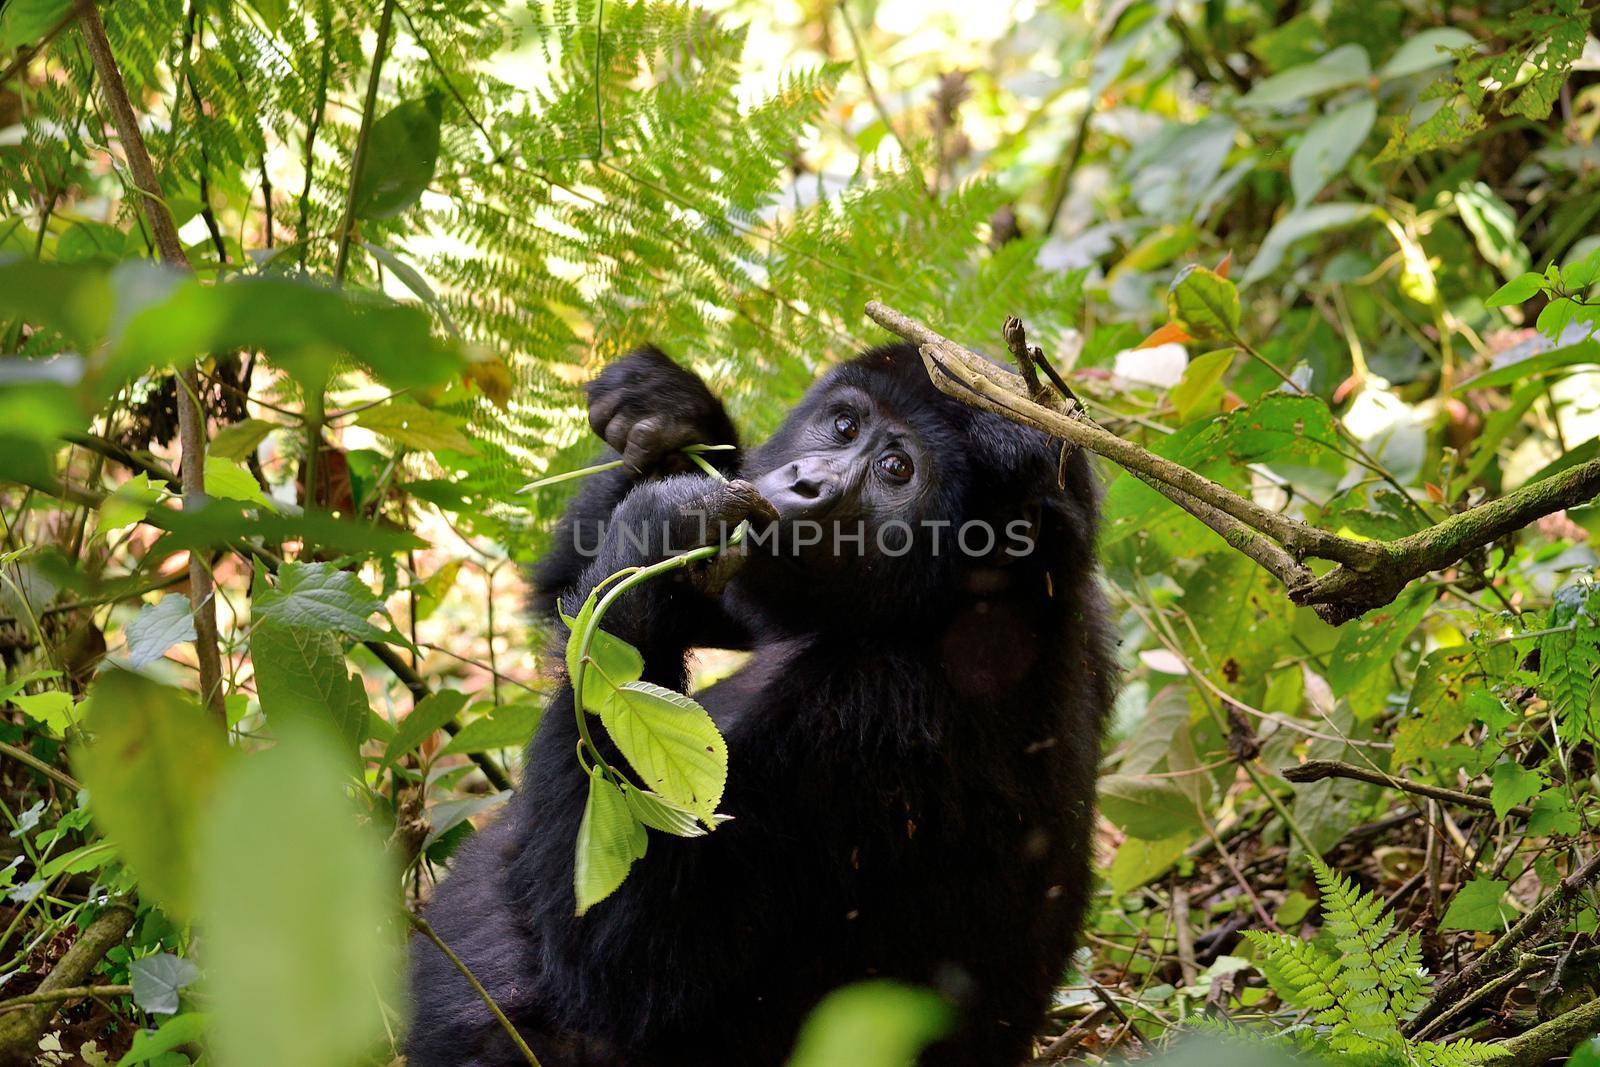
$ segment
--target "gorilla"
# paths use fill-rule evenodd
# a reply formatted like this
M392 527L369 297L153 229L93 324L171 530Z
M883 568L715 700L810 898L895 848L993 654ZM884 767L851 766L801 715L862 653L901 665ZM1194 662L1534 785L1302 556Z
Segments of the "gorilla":
M569 683L556 694L528 750L522 784L501 819L466 843L425 913L547 1066L752 1067L785 1062L802 1019L829 990L876 975L937 988L955 1006L956 1028L922 1057L925 1064L1014 1065L1022 1061L1067 963L1090 889L1090 841L1101 728L1116 689L1112 641L1094 561L1098 486L1081 452L1061 460L1058 441L947 397L930 384L915 346L874 348L822 376L764 445L704 454L734 480L690 472L685 444L738 445L735 426L701 380L650 347L608 365L588 389L590 424L624 463L586 481L534 575L534 610L574 614L592 588L618 569L657 561L668 548L634 530L665 530L681 550L740 520L751 520L748 544L628 591L605 618L604 627L642 651L647 681L683 690L689 652L700 647L749 650L743 668L697 694L727 740L730 773L720 810L733 818L699 840L656 835L616 894L575 916L574 844L587 793ZM477 994L432 943L413 939L411 1067L497 1067L525 1062Z

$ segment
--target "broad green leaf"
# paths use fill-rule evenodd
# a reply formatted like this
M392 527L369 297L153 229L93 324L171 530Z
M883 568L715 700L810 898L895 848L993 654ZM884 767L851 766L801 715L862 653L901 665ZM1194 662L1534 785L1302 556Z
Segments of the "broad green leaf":
M1517 279L1529 268L1530 254L1519 237L1516 213L1486 184L1480 181L1461 184L1455 195L1454 203L1463 222L1472 234L1482 257L1508 279Z
M469 722L448 743L440 754L466 754L506 748L520 748L528 743L541 721L544 709L542 705L530 703L497 706L488 715Z
M1295 201L1301 205L1309 204L1334 177L1340 174L1371 131L1377 112L1376 101L1370 97L1364 97L1356 102L1319 118L1308 130L1291 157L1290 175Z
M429 453L445 450L471 455L476 453L476 449L464 433L466 421L447 413L426 408L412 401L397 399L363 411L356 416L356 424L388 438L407 448Z
M281 625L270 621L258 621L253 627L249 643L259 699L263 713L275 730L308 720L337 730L353 753L366 737L370 709L360 675L350 673L339 641L333 632Z
M1242 288L1275 272L1282 264L1290 248L1301 240L1376 219L1381 215L1373 205L1354 203L1325 203L1298 207L1278 220L1264 238L1255 256L1239 281Z
M1241 308L1237 290L1233 282L1202 266L1190 265L1179 272L1169 287L1166 300L1170 318L1183 324L1191 336L1204 343L1231 341L1237 339L1241 316Z
M172 1018L154 1030L140 1030L135 1032L129 1050L117 1063L116 1067L137 1067L142 1064L154 1063L183 1047L197 1043L208 1029L212 1018L205 1013L189 1012Z
M645 828L635 817L618 787L597 772L590 776L589 792L577 835L574 874L576 914L581 916L620 887L635 860L643 857L648 842Z
M363 640L386 640L391 636L368 621L370 615L386 613L383 600L372 592L356 572L341 569L329 563L286 563L279 571L275 587L256 591L253 608L254 618L283 626L322 630Z
M160 516L160 524L168 533L161 546L165 550L226 547L244 539L259 538L269 542L296 539L327 553L365 556L380 555L427 547L427 543L411 532L368 523L336 518L324 512L285 516L237 501L213 500L197 512L166 509Z
M50 731L58 736L65 736L67 730L76 724L73 713L73 700L69 693L58 690L49 690L35 694L20 694L10 697L11 701L32 718L44 724Z
M1487 932L1503 931L1507 924L1507 916L1516 915L1513 910L1502 905L1502 901L1509 888L1509 882L1488 878L1475 878L1458 890L1447 908L1440 925L1443 930L1465 930Z
M583 707L588 711L598 714L614 700L617 688L643 676L643 657L633 646L601 629L596 629L590 643L589 654L590 663L584 673ZM576 678L580 649L580 637L593 613L599 590L595 590L575 618L561 615L562 620L568 625L570 633L566 648L566 661L569 680Z
M1506 760L1496 765L1492 772L1491 800L1497 818L1505 818L1512 807L1521 804L1535 796L1542 787L1543 777L1537 769L1525 767L1513 760Z
M1118 847L1107 874L1107 883L1114 894L1126 893L1166 873L1181 859L1190 844L1197 838L1199 830L1195 829L1157 840L1148 840L1128 835Z
M1465 31L1454 27L1435 27L1423 30L1408 37L1385 63L1379 72L1379 77L1385 80L1403 77L1453 62L1452 51L1475 44L1475 38Z
M256 418L248 418L220 429L207 445L207 454L242 463L272 431L282 428L279 424Z
M1389 672L1392 658L1417 627L1435 597L1432 589L1413 587L1403 592L1390 604L1370 611L1340 631L1340 636L1330 658L1327 680L1336 696L1347 696L1355 691L1359 683L1375 672ZM1358 717L1364 718L1371 714L1372 708L1357 708Z
M127 672L113 669L99 676L90 689L83 718L92 741L74 748L71 761L76 775L88 787L93 818L134 874L142 893L180 921L193 915L193 884L197 869L196 842L199 818L211 807L216 781L230 753L219 726L189 694Z
M919 1053L949 1030L955 1021L950 1006L933 991L882 979L853 984L830 994L813 1011L802 1028L788 1067L905 1067L915 1061Z
M186 595L168 592L157 603L144 605L126 628L129 666L139 668L160 660L173 645L196 640L191 603Z
M36 262L26 259L0 264L0 314L55 330L79 349L87 352L103 337L110 324L115 299L107 272L103 267L88 265L70 266ZM5 19L10 22L12 5L6 4Z
M415 590L414 605L412 614L415 621L420 622L428 618L436 609L453 586L460 571L463 562L459 559L454 559L447 562L425 580L413 586Z
M0 390L0 481L11 481L43 488L53 487L56 481L56 455L62 434L84 429L88 422L73 396L64 385L56 381L16 381ZM40 365L45 361L24 361L8 358L0 366L0 373Z
M433 176L440 147L440 126L442 115L442 93L432 88L424 98L401 103L379 118L371 127L366 154L355 192L356 214L362 219L388 218L399 214L418 201Z
M1579 816L1564 793L1558 788L1553 788L1540 794L1532 804L1532 813L1527 825L1527 832L1530 836L1567 835L1578 834L1582 825Z
M692 699L675 691L644 681L629 681L601 706L600 717L611 737L648 788L710 820L726 786L728 760L726 744L707 711Z
M1487 307L1496 307L1521 304L1530 298L1540 290L1543 280L1542 274L1530 272L1520 275L1507 282L1484 300Z
M267 498L253 475L237 462L217 455L208 454L205 458L204 471L205 492L208 496L245 502L273 508L273 503Z
M400 722L394 738L387 747L379 766L387 766L419 747L427 738L453 720L467 702L467 694L453 690L441 690L431 694L417 704Z
M1185 369L1179 382L1169 392L1169 396L1180 419L1186 421L1205 400L1215 392L1220 392L1219 386L1231 365L1237 349L1230 347L1206 353L1191 360Z
M1571 367L1600 363L1600 342L1591 337L1575 343L1535 353L1524 358L1505 363L1456 385L1455 392L1460 393L1466 390L1495 388L1515 384L1520 385L1529 380Z
M0 50L10 52L24 46L35 44L72 10L72 0L10 0L0 14Z
M116 848L110 840L103 839L55 857L39 868L38 877L46 882L62 874L79 873L103 868L106 863L116 858Z
M1098 786L1099 807L1103 815L1129 835L1151 841L1169 839L1179 831L1201 827L1201 820L1192 797L1179 787L1173 779L1113 774L1101 777Z
M1311 96L1364 82L1371 74L1370 63L1366 51L1358 44L1347 44L1331 50L1312 62L1294 67L1257 82L1238 102L1245 107L1270 108L1293 103Z
M1473 688L1472 679L1476 671L1474 650L1467 645L1432 650L1423 660L1416 673L1408 699L1406 715L1397 723L1394 731L1395 759L1400 764L1421 760L1449 759L1447 750L1476 719L1467 700ZM1380 660L1375 659L1375 676L1381 681L1389 671L1391 652ZM1374 638L1386 636L1375 631Z
M343 1067L364 1061L386 1034L382 1005L400 1003L404 953L393 922L397 880L377 831L349 800L346 790L348 764L323 730L284 729L277 746L242 757L219 785L216 801L207 806L201 837L200 922L205 932L208 1004L214 1012L210 1046L219 1063L232 1067Z
M199 968L189 960L170 953L159 953L135 960L129 966L134 1002L140 1009L153 1014L173 1015L180 1009L179 992L200 976Z
M141 473L124 482L100 504L97 528L97 536L107 536L115 531L144 519L153 507L170 495L168 483L162 480L152 480L147 473Z
M623 780L620 787L632 813L643 825L680 837L702 837L707 831L693 811L678 805L650 791L642 791Z

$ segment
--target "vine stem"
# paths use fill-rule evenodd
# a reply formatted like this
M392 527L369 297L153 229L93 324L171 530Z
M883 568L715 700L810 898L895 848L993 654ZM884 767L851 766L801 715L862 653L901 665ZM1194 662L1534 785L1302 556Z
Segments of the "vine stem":
M517 1029L480 981L465 963L436 932L427 921L409 909L405 910L409 924L440 950L465 979L492 1014L531 1067L541 1067L540 1061Z
M96 5L84 4L79 22L100 85L140 197L140 207L151 228L161 261L188 274L192 270L167 204ZM202 699L222 730L227 731L212 575L201 553L190 551L188 566L191 608L196 632L195 645ZM201 405L198 369L193 363L179 372L177 401L181 452L180 473L184 510L196 510L205 504L204 469L206 442L205 415Z
M392 29L396 0L385 0L380 17L371 69L351 164L351 174L343 216L339 228L333 283L336 288L342 286L347 269L350 247L356 222L357 194L361 174L364 167L377 101L381 72L388 50Z

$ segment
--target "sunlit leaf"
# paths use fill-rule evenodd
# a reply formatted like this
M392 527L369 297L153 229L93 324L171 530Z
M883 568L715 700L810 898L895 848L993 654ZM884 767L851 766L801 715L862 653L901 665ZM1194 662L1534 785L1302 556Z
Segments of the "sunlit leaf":
M599 774L591 774L587 799L576 840L574 876L576 914L580 916L610 895L624 882L634 862L645 854L647 837L644 826L636 819L618 787Z

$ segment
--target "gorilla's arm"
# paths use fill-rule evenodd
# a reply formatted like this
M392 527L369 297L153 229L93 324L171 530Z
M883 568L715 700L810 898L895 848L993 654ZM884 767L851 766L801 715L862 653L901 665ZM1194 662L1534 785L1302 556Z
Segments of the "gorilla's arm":
M709 452L705 459L728 474L738 467L738 436L723 406L697 375L680 367L656 347L644 347L605 367L587 389L589 421L594 433L608 444L599 461L622 460L622 467L585 478L554 533L550 549L532 570L534 590L530 603L537 616L554 618L557 598L577 583L602 541L602 533L622 499L637 484L667 474L698 470L680 451L687 444L732 445L735 449Z

